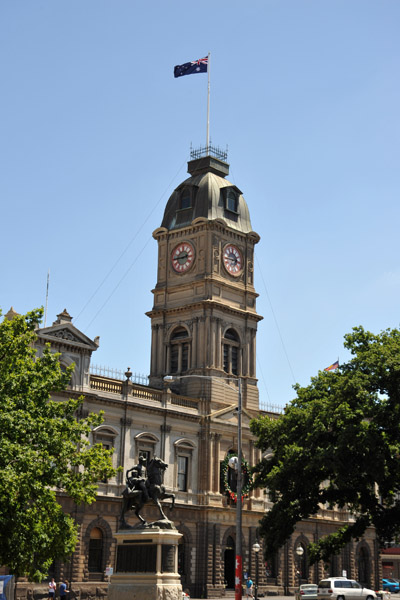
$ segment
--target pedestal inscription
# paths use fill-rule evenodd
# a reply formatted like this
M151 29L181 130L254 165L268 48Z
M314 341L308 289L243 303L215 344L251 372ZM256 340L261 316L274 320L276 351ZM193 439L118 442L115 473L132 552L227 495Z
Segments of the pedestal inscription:
M135 573L140 572L144 573L148 572L155 573L156 571L157 545L153 545L149 546L141 545L133 546L118 546L117 550L116 573L128 572Z

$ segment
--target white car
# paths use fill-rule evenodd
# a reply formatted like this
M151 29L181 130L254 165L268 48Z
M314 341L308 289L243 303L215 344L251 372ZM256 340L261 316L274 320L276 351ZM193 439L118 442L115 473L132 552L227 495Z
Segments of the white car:
M344 577L329 577L319 582L318 587L317 600L375 600L377 597L375 591L364 587L354 580L348 579Z

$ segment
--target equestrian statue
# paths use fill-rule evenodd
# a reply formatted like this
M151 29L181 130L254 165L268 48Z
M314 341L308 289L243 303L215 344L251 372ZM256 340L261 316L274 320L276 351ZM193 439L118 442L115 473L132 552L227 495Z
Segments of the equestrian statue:
M171 498L172 502L170 509L174 509L175 495L171 493L167 493L163 484L163 477L168 464L156 456L146 465L146 458L141 455L138 464L126 471L126 487L122 495L123 500L122 509L120 517L120 529L133 528L125 521L125 515L127 511L133 510L140 522L139 526L143 527L150 526L142 516L140 512L145 504L151 500L155 503L159 510L162 519L166 522L171 523L163 511L160 501ZM148 473L146 478L145 470Z

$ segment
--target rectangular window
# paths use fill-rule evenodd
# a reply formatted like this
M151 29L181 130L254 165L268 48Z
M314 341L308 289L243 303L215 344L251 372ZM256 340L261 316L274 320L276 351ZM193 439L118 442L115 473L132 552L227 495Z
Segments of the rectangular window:
M171 363L170 372L172 373L176 373L178 372L179 352L179 346L177 345L172 345L171 348Z
M188 457L182 456L178 456L178 479L177 484L178 490L183 491L187 491L188 464Z
M191 199L190 192L188 191L186 192L184 192L181 197L181 201L180 208L182 209L186 209L191 207Z
M225 209L230 212L232 213L236 213L237 214L238 203L238 199L237 194L234 189L226 189L224 190L225 200Z
M182 347L182 371L187 371L188 369L188 357L189 345L187 344L183 344Z
M223 347L223 367L225 372L229 373L229 350L230 346L228 344L224 344Z
M102 539L90 539L89 545L88 568L89 572L102 572L102 551L103 543Z
M142 449L139 446L139 456L143 456L146 460L146 466L147 466L151 458L150 452L151 451Z
M232 345L231 352L231 372L236 375L238 374L238 348L233 346Z

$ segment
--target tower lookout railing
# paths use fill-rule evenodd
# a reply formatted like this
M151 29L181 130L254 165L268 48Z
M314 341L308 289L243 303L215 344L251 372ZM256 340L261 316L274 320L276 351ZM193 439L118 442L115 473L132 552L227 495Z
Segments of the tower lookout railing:
M225 151L216 146L210 145L202 146L194 150L191 146L190 152L190 156L191 160L199 159L205 156L213 156L218 159L225 162L228 156L228 147Z

